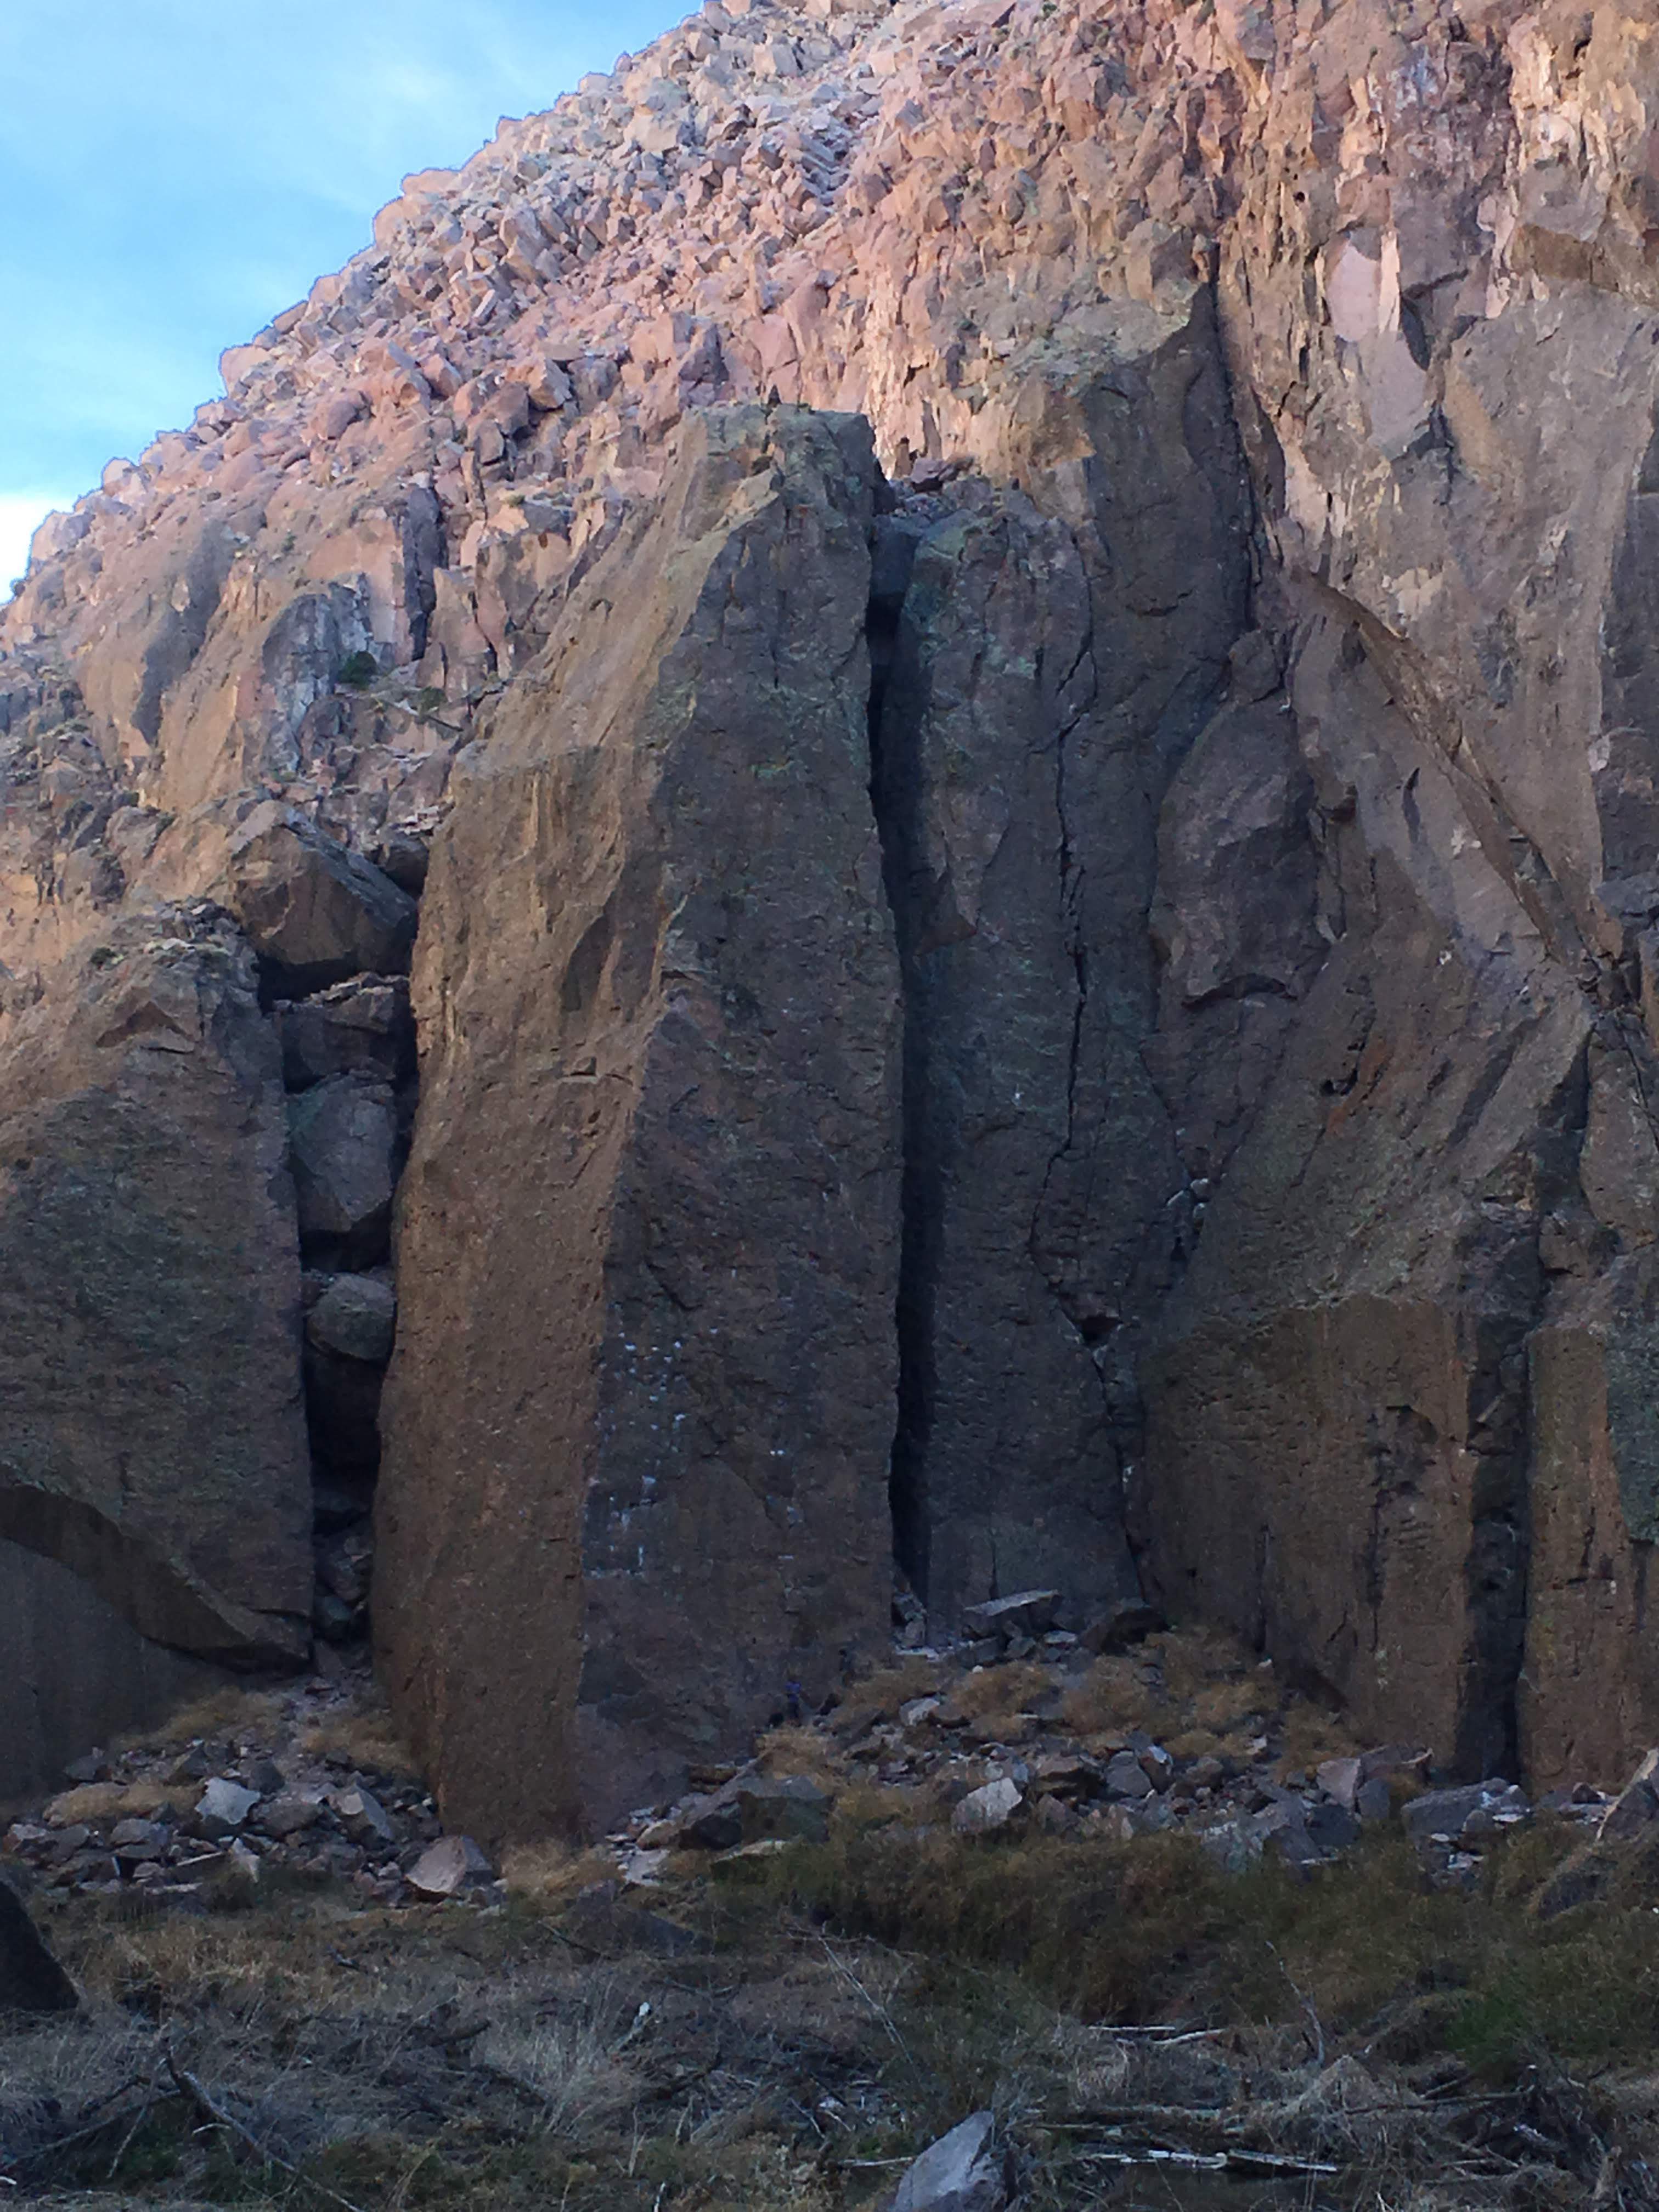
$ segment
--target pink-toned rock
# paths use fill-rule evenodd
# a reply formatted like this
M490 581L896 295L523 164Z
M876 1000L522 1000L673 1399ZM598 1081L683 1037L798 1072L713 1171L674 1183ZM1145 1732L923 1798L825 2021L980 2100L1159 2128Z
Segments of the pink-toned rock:
M431 1844L408 1870L405 1878L410 1889L422 1898L437 1901L453 1897L474 1883L489 1879L492 1870L489 1858L470 1837L447 1833Z

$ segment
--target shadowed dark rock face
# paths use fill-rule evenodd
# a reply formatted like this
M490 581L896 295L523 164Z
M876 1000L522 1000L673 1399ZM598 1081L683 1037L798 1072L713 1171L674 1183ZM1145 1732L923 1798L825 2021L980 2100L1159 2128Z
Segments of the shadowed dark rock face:
M1054 1584L1080 1613L1139 1593L1122 1528L1122 1473L1139 1433L1131 1347L1139 1320L1168 1282L1177 1245L1168 1200L1182 1182L1172 1120L1146 1062L1158 994L1146 917L1157 872L1158 806L1170 776L1212 706L1247 607L1247 491L1206 317L1174 336L1118 339L1109 381L1054 394L1012 498L982 484L918 539L875 729L874 793L903 964L905 1254L898 1319L902 1368L892 1480L900 1564L927 1601L936 1633L953 1634L966 1605L1000 1590ZM1044 465L1058 445L1084 457L1073 472Z
M1644 18L1356 0L1190 9L947 0L921 33L873 4L689 27L383 212L375 246L227 362L228 395L49 527L0 635L0 1535L36 1623L57 1576L73 1577L98 1660L58 1702L20 1686L3 1726L46 1762L119 1705L113 1679L304 1655L309 1633L360 1633L377 1468L375 1628L392 1691L455 1819L497 1840L664 1795L882 1644L895 1565L943 1634L975 1604L1035 1584L1078 1629L1163 1608L1226 1620L1383 1738L1427 1733L1448 1768L1610 1775L1659 1729L1646 1601L1659 1480L1650 1409L1659 1368L1659 701L1651 614L1659 580L1659 78Z
M64 2012L76 2008L79 2002L77 1992L33 1924L21 1900L9 1885L0 1881L0 2008L42 2013Z

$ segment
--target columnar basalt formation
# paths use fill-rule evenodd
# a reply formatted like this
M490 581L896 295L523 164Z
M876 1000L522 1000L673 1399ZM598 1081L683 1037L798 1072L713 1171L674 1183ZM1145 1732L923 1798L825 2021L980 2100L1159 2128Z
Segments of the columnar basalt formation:
M945 1632L969 1601L1042 1581L1076 1619L1134 1595L1236 1626L1383 1737L1426 1729L1448 1767L1613 1768L1659 1725L1644 1609L1659 1489L1650 1421L1659 1212L1659 827L1651 603L1659 583L1659 54L1642 11L1414 0L921 0L902 6L718 0L453 172L410 177L362 254L224 362L227 392L46 528L0 632L0 1117L33 1114L19 1039L64 1055L64 1109L93 1194L223 1089L216 1013L169 1080L80 1073L77 1039L112 975L174 935L234 970L246 1105L201 1204L252 1314L245 1401L309 1408L313 1542L274 1461L243 1551L199 1559L168 1531L212 1526L218 1461L185 1468L152 1423L124 1487L103 1473L128 1387L112 1358L53 1429L57 1491L106 1516L99 1558L20 1525L7 1541L87 1581L110 1648L245 1657L316 1569L319 1630L361 1623L378 1468L376 1621L390 1683L452 1807L491 1836L600 1814L832 1682L878 1635L894 1562ZM45 1376L105 1259L88 1244L58 1303L20 1301L8 1358ZM181 1301L156 1310L147 1355L187 1398L222 1357Z
M660 506L611 548L461 766L427 898L415 993L423 1054L421 1115L400 1218L401 1334L391 1379L376 1614L387 1674L457 1818L482 1827L535 1833L581 1807L602 1817L661 1793L799 1693L817 1702L886 1638L891 1584L884 1489L893 1426L898 1233L898 988L869 782L866 629L876 472L867 427L855 418L754 409L714 415L687 433Z
M1181 1177L1173 1119L1144 1061L1158 995L1146 916L1155 877L1157 814L1168 780L1214 703L1249 601L1248 492L1203 303L1180 322L1133 307L1100 331L1090 374L1048 390L1041 414L1004 434L1020 493L979 485L933 523L901 515L885 527L916 537L875 732L875 793L905 969L907 1252L898 1320L903 1368L893 1473L899 1556L945 1634L988 1592L1058 1583L1085 1609L1139 1594L1122 1526L1123 1467L1134 1455L1139 1422L1124 1335L1169 1285L1178 1248L1166 1200Z
M206 910L163 909L115 926L86 957L66 963L43 999L10 1024L0 1054L0 1527L9 1589L3 1741L14 1790L54 1771L65 1731L145 1719L144 1705L202 1676L167 1658L266 1667L304 1657L311 1605L306 1437L289 1340L298 1270L289 1234L283 1097L274 1038L258 1006L252 960L237 933ZM78 1630L88 1645L71 1656L62 1639Z

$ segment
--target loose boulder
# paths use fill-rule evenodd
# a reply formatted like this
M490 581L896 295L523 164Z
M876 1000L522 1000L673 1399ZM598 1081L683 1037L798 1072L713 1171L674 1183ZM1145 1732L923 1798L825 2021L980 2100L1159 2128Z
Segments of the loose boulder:
M305 816L273 800L255 807L234 836L216 895L241 925L265 967L284 994L295 998L370 970L385 975L407 971L416 921L416 902L362 855L320 833Z
M307 1313L307 1334L313 1346L363 1364L383 1365L391 1355L395 1334L397 1300L391 1281L368 1273L334 1274Z
M1012 2189L1008 2160L995 2148L995 2116L988 2111L974 2114L931 2146L906 2172L887 2212L1004 2212Z
M398 1121L395 1100L388 1085L337 1073L290 1100L291 1155L301 1249L308 1265L367 1269L386 1259L389 1252L392 1201L397 1182Z
M286 1085L292 1091L302 1091L333 1074L355 1074L395 1085L413 1073L414 1041L404 978L360 975L301 1000L280 1004L276 1011Z

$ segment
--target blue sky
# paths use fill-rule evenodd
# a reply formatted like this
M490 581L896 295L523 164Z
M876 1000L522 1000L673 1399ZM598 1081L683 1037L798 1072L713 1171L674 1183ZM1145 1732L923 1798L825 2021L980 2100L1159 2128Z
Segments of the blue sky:
M611 68L621 50L636 51L688 12L692 0L250 0L240 7L155 0L0 0L0 597L21 568L29 533L43 514L93 487L111 457L134 454L220 388L216 362L368 240L371 219L410 169L457 164L491 135L498 117L544 108L588 70Z

